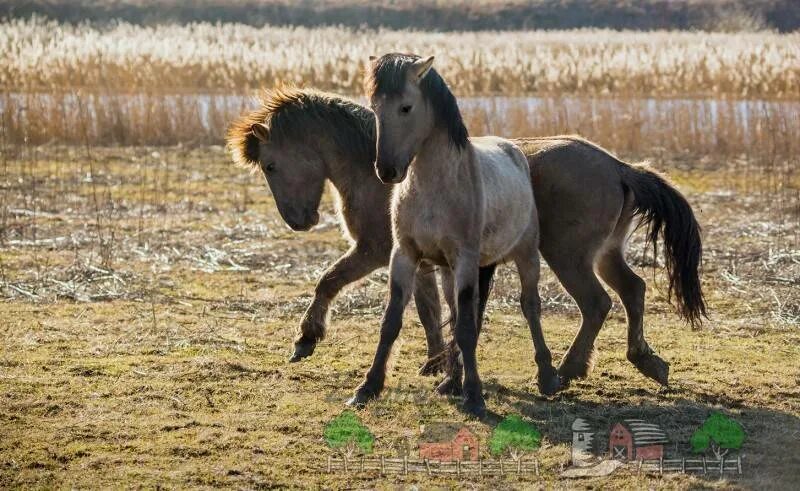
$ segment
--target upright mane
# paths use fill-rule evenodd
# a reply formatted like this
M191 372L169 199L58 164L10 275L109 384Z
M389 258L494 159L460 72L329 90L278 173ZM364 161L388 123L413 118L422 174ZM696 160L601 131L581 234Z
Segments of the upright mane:
M425 99L434 108L437 124L443 125L447 130L450 138L451 144L460 149L465 148L468 142L468 132L464 124L455 98L445 82L435 69L431 68L420 83L420 88ZM390 96L400 94L404 88L407 78L407 72L420 57L413 54L390 53L383 56L376 61L368 74L365 82L367 95L373 95L377 94Z
M291 87L281 87L271 90L264 91L259 98L260 108L243 115L232 123L227 133L226 142L235 163L245 166L255 167L259 166L258 151L259 142L251 130L252 124L261 123L268 128L269 142L279 144L289 141L309 142L323 134L330 135L339 147L349 152L356 161L364 161L371 164L375 158L375 125L373 113L366 108L348 99L336 95L314 90Z

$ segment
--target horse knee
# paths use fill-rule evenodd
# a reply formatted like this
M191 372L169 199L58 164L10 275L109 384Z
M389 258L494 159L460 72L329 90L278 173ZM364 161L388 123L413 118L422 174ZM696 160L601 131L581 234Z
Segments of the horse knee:
M399 333L402 322L402 318L408 293L399 283L392 281L390 285L390 296L389 303L384 313L381 331L381 335L379 343L383 343L391 345L396 339Z

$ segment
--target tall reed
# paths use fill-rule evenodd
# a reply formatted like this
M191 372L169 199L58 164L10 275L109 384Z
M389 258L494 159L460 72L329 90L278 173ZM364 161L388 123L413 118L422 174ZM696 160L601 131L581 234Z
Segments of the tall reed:
M10 91L112 90L118 92L247 91L283 80L349 93L360 93L361 73L367 55L398 51L437 55L436 66L460 95L568 94L633 96L696 96L800 99L800 34L755 33L639 32L601 30L443 33L384 30L357 30L346 28L251 27L240 24L199 24L146 27L122 23L105 28L33 20L9 20L0 24L0 87Z

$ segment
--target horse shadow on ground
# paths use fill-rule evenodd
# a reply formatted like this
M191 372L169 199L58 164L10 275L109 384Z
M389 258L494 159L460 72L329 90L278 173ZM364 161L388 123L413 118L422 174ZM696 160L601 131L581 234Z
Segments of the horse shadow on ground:
M568 390L550 398L531 392L511 388L493 381L484 381L488 406L501 405L513 407L517 413L535 422L547 440L556 443L572 444L572 423L579 417L588 422L595 432L594 454L598 456L609 455L609 436L611 427L616 423L628 419L638 419L657 424L667 436L669 443L664 445L665 458L700 458L691 449L690 438L712 412L721 411L740 423L744 429L746 437L741 449L730 454L730 458L742 456L742 476L734 476L726 473L725 478L744 486L762 489L794 489L800 477L800 417L790 412L752 405L724 394L711 394L684 386L654 391L634 388L632 395L640 396L648 395L647 400L636 405L613 399L606 403L583 400L577 392ZM507 415L489 411L480 423L493 428ZM720 474L695 474L699 479L717 482Z

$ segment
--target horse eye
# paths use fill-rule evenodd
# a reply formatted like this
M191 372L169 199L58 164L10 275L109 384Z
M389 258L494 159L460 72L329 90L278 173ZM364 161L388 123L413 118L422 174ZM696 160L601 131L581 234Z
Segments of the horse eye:
M263 166L265 172L270 172L274 171L276 166L274 162L270 162Z
M408 114L411 111L412 107L411 105L404 105L400 107L400 112L404 114Z

